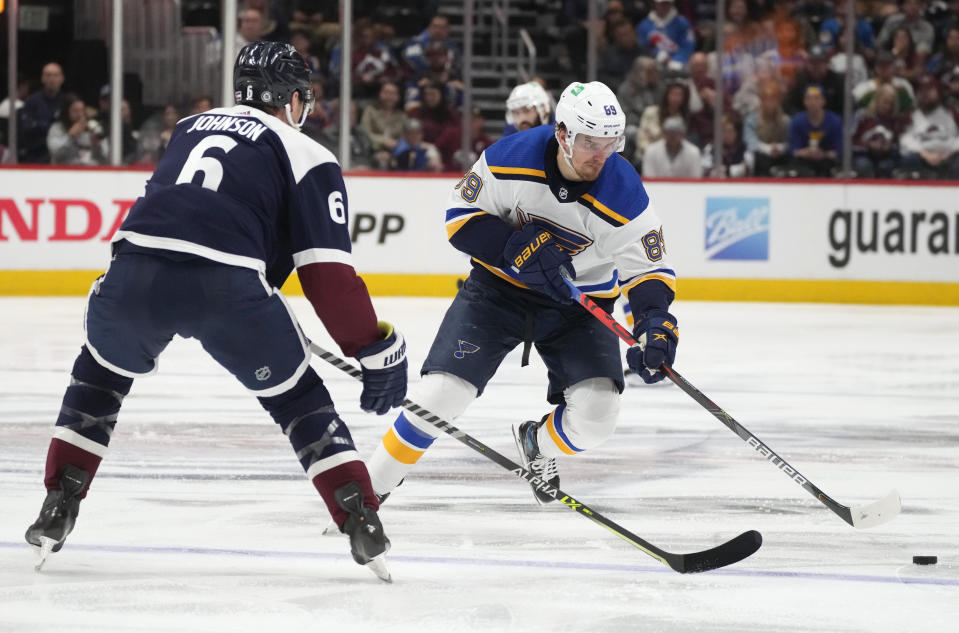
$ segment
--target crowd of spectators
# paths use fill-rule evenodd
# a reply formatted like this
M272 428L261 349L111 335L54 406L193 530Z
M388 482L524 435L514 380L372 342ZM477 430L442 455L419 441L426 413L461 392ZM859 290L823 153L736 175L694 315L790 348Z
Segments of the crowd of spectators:
M855 25L846 25L845 3L822 0L727 0L723 37L717 38L715 3L689 0L606 0L598 21L589 23L586 0L562 0L562 10L546 33L562 76L546 89L554 94L570 80L585 78L585 46L591 28L599 44L598 77L616 91L627 118L627 145L623 155L646 177L752 176L809 177L959 178L959 0L859 0ZM463 118L462 47L451 34L449 17L437 12L435 2L405 3L418 9L411 19L399 19L378 3L356 2L351 51L343 51L335 0L244 0L238 18L236 50L251 40L270 39L292 43L311 67L317 106L302 129L338 155L340 74L345 65L351 69L350 164L357 169L457 172L489 144L479 110L471 112L470 152L460 152ZM27 80L14 105L0 102L0 117L18 112L20 163L103 164L109 154L109 86L103 87L99 104L87 104L62 89L70 86L59 63L44 66L38 89L30 93ZM134 130L127 103L122 114L124 163L152 164L162 155L177 119L213 106L211 97L198 94L189 105L166 104ZM844 129L852 131L853 174L841 173ZM846 72L852 79L851 119L845 120ZM717 95L722 104L721 139L714 138ZM854 37L854 55L847 60L845 44ZM723 78L721 95L715 79L717 68ZM722 164L714 164L717 143Z

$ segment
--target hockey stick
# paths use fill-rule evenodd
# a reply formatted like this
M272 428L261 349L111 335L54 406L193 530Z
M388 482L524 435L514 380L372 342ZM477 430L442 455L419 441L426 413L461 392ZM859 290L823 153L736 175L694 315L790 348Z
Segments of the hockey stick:
M884 498L871 503L853 507L846 506L837 502L819 488L695 387L671 367L664 365L660 368L670 380L743 440L752 448L850 525L857 528L867 528L877 526L894 518L901 511L901 501L897 490L891 490ZM570 280L565 279L573 294L573 298L630 346L639 344L629 331L604 310L578 289Z
M556 488L555 496L564 506L590 519L640 550L679 573L703 572L729 565L744 559L758 550L763 542L760 532L752 530L743 533L729 541L705 551L681 554L668 552L659 548L620 526L591 508ZM403 406L423 419L486 457L521 479L533 483L538 482L534 474L446 421L408 399L404 399ZM330 352L311 342L311 350L322 359L358 380L362 380L362 371Z

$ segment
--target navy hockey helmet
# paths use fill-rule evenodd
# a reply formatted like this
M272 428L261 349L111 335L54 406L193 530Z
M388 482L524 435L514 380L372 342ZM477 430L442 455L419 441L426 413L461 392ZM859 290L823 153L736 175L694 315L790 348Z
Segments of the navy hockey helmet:
M290 44L268 41L257 41L246 45L239 52L234 68L234 77L235 103L244 105L285 109L288 122L298 129L312 110L314 97L311 87L310 70L305 61ZM290 106L294 92L299 92L304 108L299 124L292 121Z

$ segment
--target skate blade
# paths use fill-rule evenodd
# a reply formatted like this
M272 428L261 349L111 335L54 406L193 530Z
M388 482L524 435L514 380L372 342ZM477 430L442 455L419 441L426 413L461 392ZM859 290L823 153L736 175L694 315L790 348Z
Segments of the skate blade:
M35 571L40 572L48 557L57 543L56 540L46 536L39 536L40 546L33 546L37 559L35 566Z
M365 566L369 568L377 577L385 582L389 583L393 582L392 577L386 564L386 555L385 552L373 557Z

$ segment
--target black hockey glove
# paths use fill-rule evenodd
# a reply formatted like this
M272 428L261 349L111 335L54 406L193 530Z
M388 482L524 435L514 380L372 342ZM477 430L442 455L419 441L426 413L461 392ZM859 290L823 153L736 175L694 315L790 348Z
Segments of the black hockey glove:
M381 321L377 324L384 335L383 339L360 349L356 356L361 365L363 388L360 398L360 405L363 410L381 415L402 404L407 393L407 370L406 347L404 337L391 324Z
M627 350L626 357L629 368L638 374L646 384L652 384L662 380L666 375L658 370L664 364L670 366L674 363L679 333L676 318L665 310L653 309L646 313L634 328L634 337L639 342L639 346L632 346Z
M526 285L531 289L547 296L560 303L567 304L572 303L572 294L561 274L561 269L566 271L571 279L576 277L569 255L560 249L555 240L549 232L531 223L514 233L508 240L503 252L505 258L516 279Z

